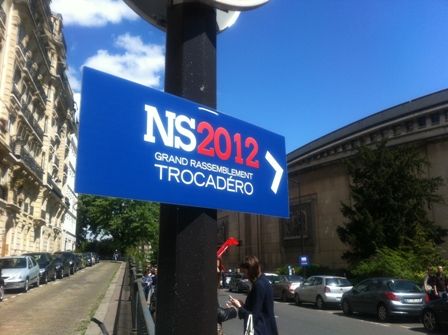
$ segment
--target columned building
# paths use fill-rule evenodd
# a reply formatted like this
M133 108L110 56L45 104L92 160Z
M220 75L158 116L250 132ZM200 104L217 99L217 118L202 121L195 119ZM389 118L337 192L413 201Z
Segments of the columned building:
M438 191L446 200L447 204L437 204L428 210L429 217L443 228L448 229L448 89L398 105L372 115L324 136L295 150L287 155L290 211L291 216L288 220L269 217L228 212L219 212L218 227L223 239L230 236L242 240L242 245L232 250L225 256L224 263L229 267L236 267L247 254L258 255L267 270L272 270L287 264L298 265L298 256L307 255L312 263L333 268L344 268L347 264L340 258L347 247L340 242L336 229L345 222L340 210L341 202L350 203L349 177L343 161L356 153L356 147L360 145L373 145L387 138L389 147L411 144L418 148L431 164L426 173L428 177L441 176L446 183ZM448 258L448 241L441 246L444 253Z
M63 193L67 188L70 163L68 157L71 144L71 138L77 131L74 115L73 95L66 76L66 48L62 30L62 17L52 13L49 6L50 0L1 0L0 5L0 256L9 255L32 251L53 251L60 250L62 245L64 216L70 211L70 198Z

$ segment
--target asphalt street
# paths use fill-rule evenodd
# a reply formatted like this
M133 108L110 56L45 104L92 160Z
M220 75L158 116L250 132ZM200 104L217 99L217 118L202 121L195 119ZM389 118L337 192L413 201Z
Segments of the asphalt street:
M389 323L378 323L374 317L364 316L354 316L348 317L343 314L341 310L333 309L317 310L311 305L297 306L292 303L280 302L276 301L274 307L279 331L279 335L373 335L386 334L390 335L419 334L424 334L426 333L421 323L417 320L401 319L395 320ZM241 335L243 331L243 321L238 319L234 319L223 323L225 335ZM219 301L222 307L228 299L229 292L226 290L219 290L218 295ZM240 294L231 293L232 296L244 301L247 296Z
M81 270L69 277L49 283L36 288L31 288L27 294L14 291L7 292L4 301L0 303L0 334L5 335L64 335L81 334L86 329L90 319L107 289L113 276L119 267L121 263L107 262L100 262L99 264Z

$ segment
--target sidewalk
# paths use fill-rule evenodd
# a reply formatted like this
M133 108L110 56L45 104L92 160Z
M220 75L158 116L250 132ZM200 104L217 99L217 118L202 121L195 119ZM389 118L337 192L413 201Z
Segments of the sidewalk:
M131 305L129 298L129 294L130 290L129 285L129 280L128 267L126 262L121 262L120 268L115 275L98 308L95 313L94 318L103 324L109 335L114 335L129 334L132 328ZM102 335L103 333L99 325L95 322L91 321L85 335Z

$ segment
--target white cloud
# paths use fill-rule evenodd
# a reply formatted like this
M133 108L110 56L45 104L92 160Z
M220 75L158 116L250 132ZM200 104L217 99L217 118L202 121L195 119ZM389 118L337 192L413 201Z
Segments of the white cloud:
M66 73L67 73L67 77L71 87L73 91L79 91L81 88L81 83L77 76L76 72L69 67Z
M95 27L103 26L109 23L118 23L124 20L134 20L138 18L138 15L134 12L121 0L52 0L51 7L54 12L61 14L65 25L75 25Z
M139 36L133 36L128 34L124 34L117 37L114 42L116 47L123 49L123 53L113 54L107 50L99 49L95 55L87 59L84 65L148 86L156 87L160 87L160 81L165 62L164 47L160 45L150 44L145 44Z

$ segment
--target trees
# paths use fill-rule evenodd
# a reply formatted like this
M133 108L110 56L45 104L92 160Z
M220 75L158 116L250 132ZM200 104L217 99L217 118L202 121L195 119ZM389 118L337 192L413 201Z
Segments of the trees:
M77 236L80 241L107 237L112 238L114 244L119 246L119 249L124 250L129 247L139 247L150 244L153 250L158 250L158 244L159 204L114 198L108 198L86 195L79 197L78 210L78 231Z
M341 211L347 222L343 225L338 227L337 232L342 242L348 245L351 249L344 253L343 258L353 265L376 254L383 248L406 250L412 250L426 258L437 257L436 245L441 243L447 232L429 219L427 210L435 203L439 203L444 200L436 192L443 183L442 177L427 178L427 169L429 164L416 148L408 147L401 147L391 148L386 146L386 142L382 142L374 150L367 147L360 147L356 156L347 162L348 172L351 178L351 203L341 203Z

